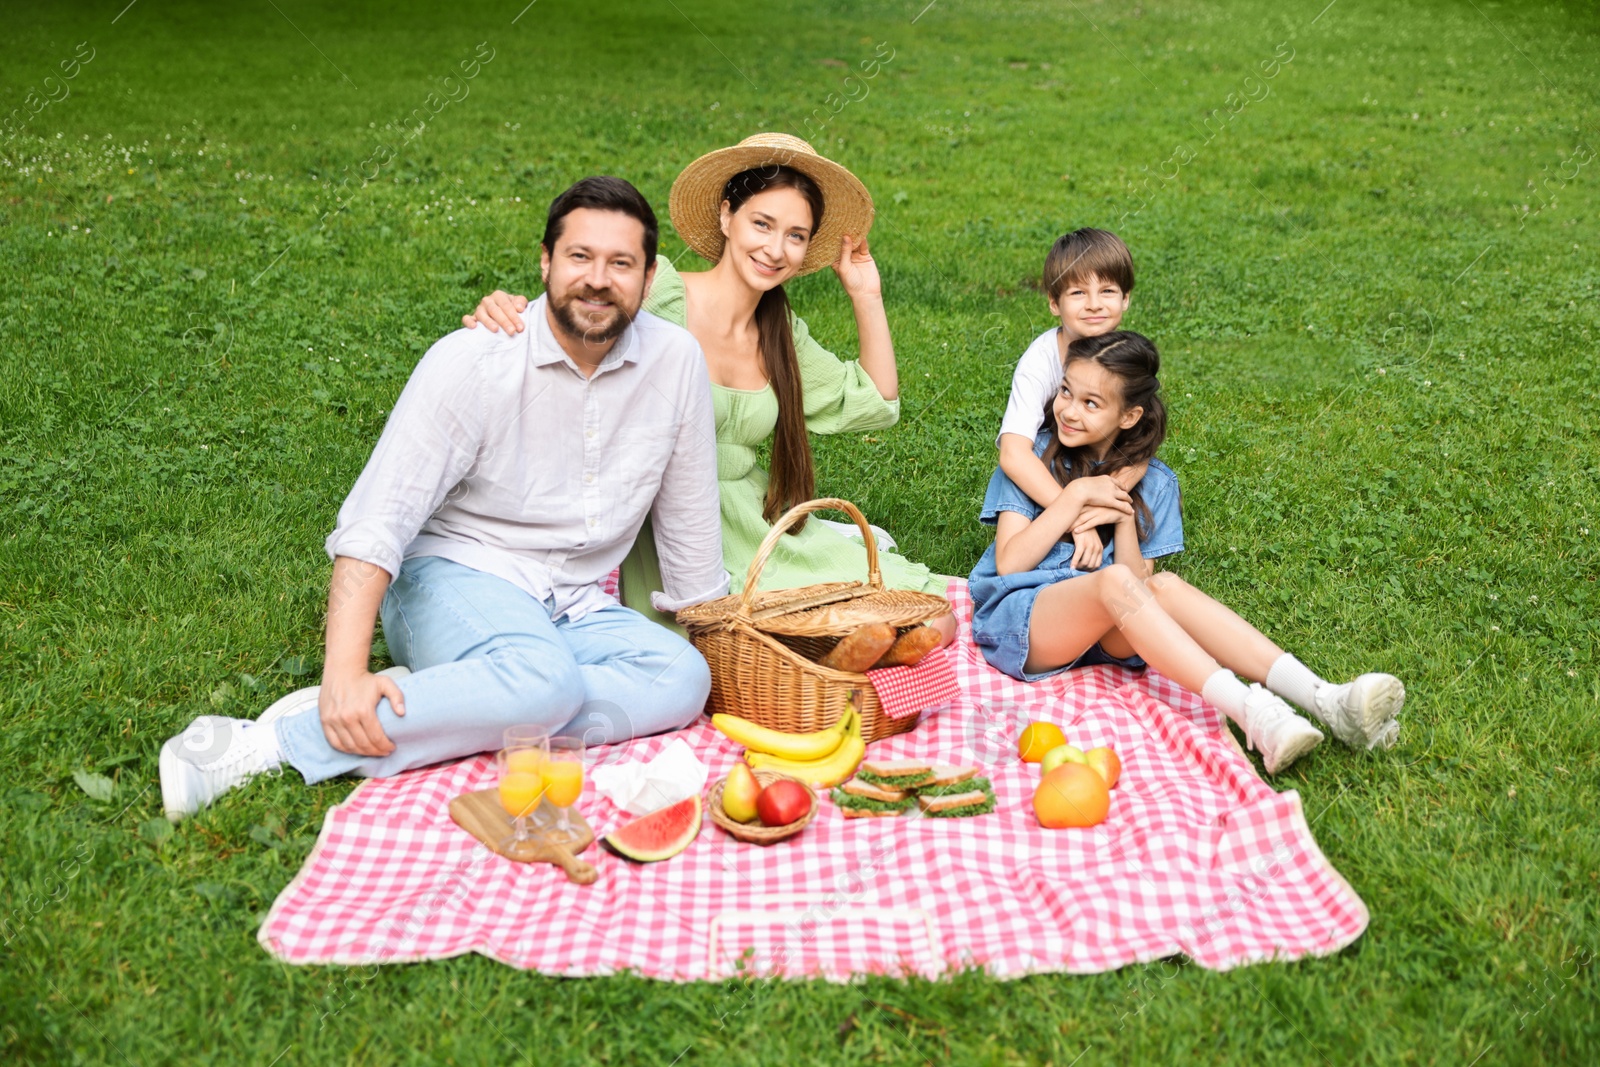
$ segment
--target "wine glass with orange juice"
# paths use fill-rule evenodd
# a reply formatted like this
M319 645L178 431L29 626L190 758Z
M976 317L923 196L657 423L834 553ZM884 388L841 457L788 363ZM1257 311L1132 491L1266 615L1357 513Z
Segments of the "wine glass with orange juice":
M583 785L585 744L581 738L553 737L548 739L545 762L542 773L544 796L558 812L557 830L563 835L571 835L570 808L580 797Z
M527 818L538 806L545 791L544 768L548 760L549 737L541 730L529 727L512 727L505 732L504 746L496 758L499 775L498 792L501 805L513 821L513 834L501 844L509 851L516 851L531 840L527 831Z

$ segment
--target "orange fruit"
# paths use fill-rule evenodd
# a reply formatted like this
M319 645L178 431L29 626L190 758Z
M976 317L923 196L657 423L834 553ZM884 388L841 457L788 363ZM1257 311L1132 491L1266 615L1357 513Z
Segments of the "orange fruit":
M1110 801L1109 789L1100 774L1085 764L1066 763L1045 775L1033 798L1033 805L1040 824L1046 828L1089 827L1103 822L1108 813Z
M1100 747L1085 753L1085 762L1100 774L1105 781L1108 789L1115 788L1120 777L1121 765L1120 759L1111 747Z
M1024 729L1019 739L1019 756L1024 762L1039 763L1047 752L1066 743L1064 735L1059 727L1050 722L1034 722Z

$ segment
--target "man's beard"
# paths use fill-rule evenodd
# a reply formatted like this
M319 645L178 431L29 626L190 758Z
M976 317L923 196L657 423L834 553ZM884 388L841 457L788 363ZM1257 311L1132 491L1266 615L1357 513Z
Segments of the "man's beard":
M572 338L591 344L605 344L620 336L631 322L638 309L630 312L621 304L615 291L610 289L595 290L582 286L571 290L558 299L552 294L550 305L551 313L557 325ZM610 319L598 326L586 326L579 322L572 305L579 299L609 302L613 313Z

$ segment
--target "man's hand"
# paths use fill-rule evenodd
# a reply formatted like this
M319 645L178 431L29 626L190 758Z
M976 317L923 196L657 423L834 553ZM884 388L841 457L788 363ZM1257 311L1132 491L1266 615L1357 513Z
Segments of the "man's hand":
M1103 557L1103 542L1096 529L1092 527L1086 530L1073 532L1074 551L1071 565L1079 571L1094 571L1100 567Z
M498 332L503 328L510 336L523 332L524 324L519 314L527 308L529 302L525 296L509 294L499 289L483 298L474 313L462 317L463 325L470 329L475 328L481 323L491 332Z
M387 697L397 715L405 715L403 694L393 678L364 672L344 677L324 676L319 697L319 711L326 738L335 749L352 754L371 757L385 757L396 749L393 743L384 733L377 718L376 707L379 699Z

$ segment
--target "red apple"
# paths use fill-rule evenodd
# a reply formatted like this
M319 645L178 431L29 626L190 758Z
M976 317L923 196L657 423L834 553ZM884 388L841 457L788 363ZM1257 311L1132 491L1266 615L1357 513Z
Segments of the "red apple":
M765 826L772 827L788 825L803 817L810 809L812 798L804 786L792 780L780 779L765 787L758 797L756 806L759 818Z
M1103 778L1108 788L1115 788L1120 777L1121 761L1115 752L1110 747L1099 747L1085 753L1085 762Z

